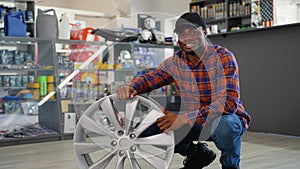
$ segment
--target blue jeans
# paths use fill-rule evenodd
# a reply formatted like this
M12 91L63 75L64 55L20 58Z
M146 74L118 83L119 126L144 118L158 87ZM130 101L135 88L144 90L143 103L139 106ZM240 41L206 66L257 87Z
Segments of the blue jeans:
M200 124L195 124L191 127L188 125L186 125L177 130L174 131L175 141L176 145L175 146L175 153L178 153L184 156L188 156L192 151L194 147L193 141L213 141L218 149L221 151L221 156L220 161L222 165L222 168L234 168L239 169L240 156L241 142L241 137L244 131L243 124L241 120L235 113L231 115L223 115L219 118L206 125L207 126L203 128ZM144 137L152 135L161 133L160 129L158 128L156 124L154 124L151 126L140 135L140 137Z

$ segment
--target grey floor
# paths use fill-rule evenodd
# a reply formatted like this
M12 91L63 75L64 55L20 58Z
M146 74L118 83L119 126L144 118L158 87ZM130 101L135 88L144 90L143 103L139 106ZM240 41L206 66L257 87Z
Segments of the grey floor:
M252 132L246 132L243 138L242 145L241 168L246 169L300 169L300 138L287 136ZM48 142L42 143L29 144L14 146L0 147L0 169L76 169L78 168L73 157L72 140L65 140L63 141ZM214 169L221 168L218 158L220 157L220 152L215 147L213 143L208 142L210 148L215 150L218 155L217 159L212 164L205 168L210 169ZM171 168L172 169L177 169L181 167L183 158L175 154Z

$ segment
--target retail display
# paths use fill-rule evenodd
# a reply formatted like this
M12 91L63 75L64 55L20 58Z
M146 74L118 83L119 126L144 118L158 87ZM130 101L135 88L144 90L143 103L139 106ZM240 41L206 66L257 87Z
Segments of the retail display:
M88 27L87 28L81 29L72 29L70 32L70 38L71 40L75 40L92 41L99 41L99 37L93 33L95 31L94 28Z
M84 69L79 69L80 66L102 46L107 45L102 42L80 41L57 40L56 44L57 60L58 64L59 80L61 82L69 76L73 72L79 70L78 74L60 90L60 94L62 110L63 113L76 113L78 117L86 108L97 100L114 92L119 87L127 83L141 71L158 66L166 57L171 56L174 50L174 46L164 45L144 44L128 43L122 42L111 45L108 45L108 49L101 56L97 57ZM151 93L155 95L165 95L167 90L158 90ZM65 126L66 130L69 127Z
M261 2L262 16L262 20L263 24L265 27L272 26L274 25L273 10L273 0L262 0Z
M273 11L274 11L273 6L273 0L263 0L257 1L258 0L251 2L253 3L252 12L252 24L254 25L258 25L262 27L265 27L274 26L274 22Z
M212 0L214 1L198 0L200 1L190 2L190 11L199 13L206 21L207 25L210 26L218 25L218 32L223 33L227 31L232 31L239 30L252 27L256 28L274 26L274 19L273 17L274 13L273 0L228 0L220 1Z
M50 129L43 127L40 126L36 124L31 124L33 125L25 125L21 128L12 132L10 132L2 131L0 137L0 143L2 139L3 140L7 140L12 141L13 138L17 139L20 138L27 138L40 136L52 134L54 134L58 133ZM21 118L23 117L19 117L17 118Z
M58 65L58 72L59 76L58 79L61 84L64 80L75 71L79 71L76 75L59 90L59 96L61 99L61 115L64 120L62 124L65 131L63 137L67 137L69 132L72 137L72 128L75 129L72 126L75 117L83 111L85 111L86 106L77 106L84 104L89 105L96 101L96 99L102 95L103 91L103 87L99 86L105 84L100 84L100 55L95 57L85 68L81 68L89 58L97 52L106 43L100 42L87 41L69 40L60 40L55 41L56 47L56 57ZM109 71L113 72L113 69L110 70L106 69L102 69L106 74L108 70Z
M133 31L125 30L112 30L101 28L99 28L92 31L92 34L95 34L101 36L106 40L116 42L125 42L136 41L138 38L138 33Z
M57 85L57 81L55 81L56 71L55 67L56 63L53 56L54 54L53 41L49 40L34 39L30 38L1 37L0 58L0 89L3 90L0 97L0 129L1 133L0 146L31 142L31 137L35 137L34 140L39 141L43 140L46 138L50 140L59 140L61 132L60 123L58 100L54 98L41 104L43 98L48 94L50 89ZM31 126L29 131L28 126Z
M217 33L221 32L222 33L227 31L231 31L234 29L236 30L237 26L239 29L250 28L251 26L251 1L249 0L225 0L221 1L217 0L210 1L202 0L198 0L200 1L195 1L190 3L190 11L199 13L205 20L208 27L209 28L214 25L218 25L218 29Z
M42 134L34 139L37 142L45 140L53 140L66 139L68 135L72 136L72 127L74 114L75 113L77 118L81 114L92 104L97 100L114 92L116 88L128 82L135 76L144 70L155 67L167 57L172 55L174 50L174 46L148 44L126 43L125 42L108 45L102 42L67 40L36 39L32 38L1 37L0 58L0 87L1 91L0 102L0 126L1 134L0 146L25 143L31 141L30 134L20 134L28 123L32 125L37 125L44 129L48 129L54 132L46 136ZM80 67L103 46L106 46L106 50L98 56L84 68ZM79 71L79 73L61 88L57 87L74 71ZM167 90L158 90L153 92L154 95L165 95ZM6 142L6 136L10 136L15 139ZM49 98L48 95L52 92L57 93ZM63 132L68 130L68 134ZM63 114L65 113L73 113L73 114Z

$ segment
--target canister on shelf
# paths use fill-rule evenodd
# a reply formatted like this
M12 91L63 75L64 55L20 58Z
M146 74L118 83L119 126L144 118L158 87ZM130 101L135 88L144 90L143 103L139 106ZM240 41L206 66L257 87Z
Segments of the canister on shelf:
M27 83L27 88L29 89L33 96L35 100L39 100L40 98L40 84L38 83Z
M54 82L54 76L47 76L47 92L48 94L53 91L55 91L54 85L55 87ZM50 98L50 99L54 99L55 97L53 94Z
M47 76L38 76L38 82L40 86L40 97L42 98L46 96L47 94Z

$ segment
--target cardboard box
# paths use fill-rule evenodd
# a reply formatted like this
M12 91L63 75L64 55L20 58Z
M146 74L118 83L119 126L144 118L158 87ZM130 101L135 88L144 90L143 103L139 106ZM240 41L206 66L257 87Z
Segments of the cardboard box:
M71 105L71 100L62 100L61 103L62 112L69 112L68 108L69 106L70 103Z

